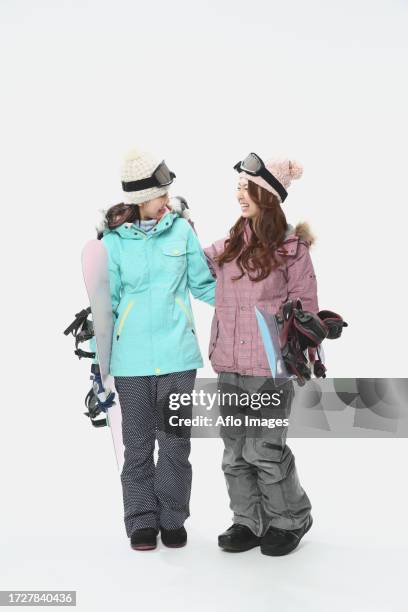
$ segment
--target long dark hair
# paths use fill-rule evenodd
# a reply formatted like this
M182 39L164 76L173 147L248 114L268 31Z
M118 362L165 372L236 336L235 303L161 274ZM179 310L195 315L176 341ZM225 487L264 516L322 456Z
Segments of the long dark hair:
M103 229L113 229L121 225L126 222L132 222L130 223L141 220L139 206L136 204L131 204L119 203L109 208L106 212L103 221L102 228L97 228L97 236L99 240L103 234Z
M249 223L252 230L252 237L247 245L244 240L244 228L246 220L241 216L230 230L229 237L225 242L225 250L217 259L220 266L235 259L241 274L231 280L239 280L246 272L250 280L257 282L264 280L280 263L277 259L274 251L282 245L288 225L285 216L278 199L274 194L259 186L252 181L248 179L248 192L250 197L259 207L259 213L254 220L249 219ZM255 272L255 276L250 275Z

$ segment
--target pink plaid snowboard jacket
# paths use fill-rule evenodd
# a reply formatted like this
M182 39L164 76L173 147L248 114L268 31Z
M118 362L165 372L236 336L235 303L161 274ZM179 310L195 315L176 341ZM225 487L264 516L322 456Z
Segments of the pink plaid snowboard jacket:
M283 244L289 255L284 256L280 247L276 253L282 263L279 267L273 270L267 278L259 282L253 282L245 275L239 280L232 282L231 278L239 275L240 271L234 260L220 267L213 258L223 252L226 238L221 239L204 249L210 269L217 280L215 299L215 310L211 330L208 356L215 372L234 372L245 375L262 376L270 376L271 374L258 327L255 312L255 305L267 312L276 313L282 304L289 299L301 298L303 309L315 313L319 311L316 278L309 250L314 241L308 223L300 223L294 228L289 224ZM247 232L251 231L247 224Z

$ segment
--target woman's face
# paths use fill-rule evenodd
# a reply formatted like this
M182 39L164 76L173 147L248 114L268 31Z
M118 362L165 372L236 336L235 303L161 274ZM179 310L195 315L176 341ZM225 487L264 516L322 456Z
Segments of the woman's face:
M168 210L167 206L166 206L169 202L169 197L167 193L165 195L158 197L143 203L140 206L141 219L160 219Z
M241 216L245 218L252 218L256 217L259 213L259 208L257 204L252 200L248 192L248 179L241 177L239 181L237 188L237 198L241 208Z

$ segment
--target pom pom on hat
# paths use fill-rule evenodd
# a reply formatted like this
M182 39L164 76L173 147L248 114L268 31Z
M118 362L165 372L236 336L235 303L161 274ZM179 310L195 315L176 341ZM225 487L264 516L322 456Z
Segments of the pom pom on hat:
M300 178L303 174L303 167L301 163L295 160L291 160L290 159L289 164L290 177L295 180Z

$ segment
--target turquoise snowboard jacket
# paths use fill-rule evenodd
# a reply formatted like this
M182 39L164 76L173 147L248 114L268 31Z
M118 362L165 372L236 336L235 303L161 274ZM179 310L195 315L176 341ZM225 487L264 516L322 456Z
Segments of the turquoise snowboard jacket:
M110 288L114 321L110 373L114 376L131 376L158 375L204 367L197 339L189 292L196 298L214 306L216 282L209 269L206 258L192 226L174 212L168 212L148 233L131 223L125 223L113 230L104 229L102 240L108 253ZM97 346L93 337L90 345L93 352Z

